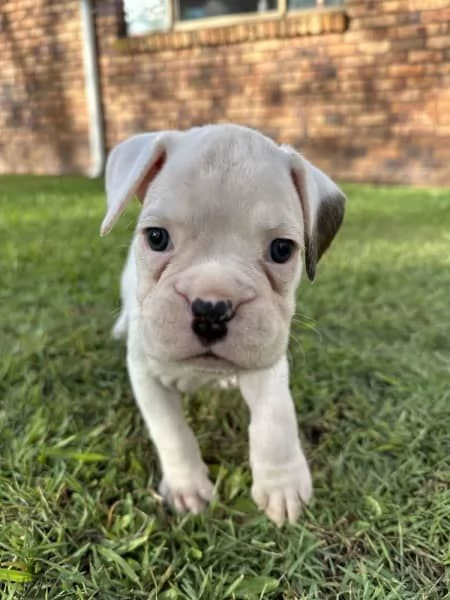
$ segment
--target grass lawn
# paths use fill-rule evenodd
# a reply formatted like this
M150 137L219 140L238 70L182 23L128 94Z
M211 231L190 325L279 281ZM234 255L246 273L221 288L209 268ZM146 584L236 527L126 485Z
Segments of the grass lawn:
M130 209L109 238L97 237L104 205L102 183L76 179L5 177L0 180L0 599L164 599L219 600L228 598L410 600L450 598L450 191L345 185L349 198L347 221L335 245L321 263L315 284L303 281L291 345L292 385L307 456L311 459L316 498L297 525L278 530L257 512L250 501L246 430L249 416L236 393L205 392L187 402L187 410L217 484L221 500L203 516L178 518L165 511L153 491L159 478L155 454L131 395L124 364L124 348L108 336L118 307L118 280L137 208Z

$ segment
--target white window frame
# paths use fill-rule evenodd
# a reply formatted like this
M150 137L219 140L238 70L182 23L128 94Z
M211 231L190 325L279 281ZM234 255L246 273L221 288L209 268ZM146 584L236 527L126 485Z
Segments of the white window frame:
M168 27L163 29L150 29L145 32L135 34L131 33L126 34L130 37L135 37L143 35L150 35L172 31L190 31L198 29L212 28L226 25L241 24L257 21L269 20L286 16L287 14L292 15L310 12L318 12L338 10L342 10L344 1L339 5L326 5L326 0L316 0L316 6L311 7L288 9L288 0L277 0L277 8L263 12L239 13L199 18L188 20L178 20L178 14L179 4L178 0L165 0L167 5L168 15L167 14Z

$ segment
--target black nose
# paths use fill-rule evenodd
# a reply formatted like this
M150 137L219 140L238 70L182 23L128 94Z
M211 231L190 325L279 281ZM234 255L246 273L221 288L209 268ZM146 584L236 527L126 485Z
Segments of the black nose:
M191 303L191 310L193 315L192 330L203 343L207 344L211 344L224 338L227 333L227 324L233 316L232 307L232 302L220 300L216 302L206 301L198 298Z

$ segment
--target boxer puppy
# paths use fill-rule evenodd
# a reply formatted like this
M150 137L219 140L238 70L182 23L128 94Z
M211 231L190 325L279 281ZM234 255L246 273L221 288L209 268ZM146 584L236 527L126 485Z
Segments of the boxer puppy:
M136 196L142 206L121 282L122 310L113 331L116 337L127 337L127 366L134 395L158 453L162 472L161 493L177 511L200 512L211 499L213 489L196 440L183 415L179 392L190 392L203 385L225 380L236 383L250 411L249 444L253 483L252 496L258 506L280 527L286 520L294 522L312 494L311 474L299 440L294 404L290 393L287 347L303 265L310 280L314 279L317 263L337 233L344 216L345 196L331 179L289 146L280 146L255 130L233 124L200 126L189 130L138 134L119 144L109 154L106 170L107 212L101 227L101 235L107 235L129 202Z

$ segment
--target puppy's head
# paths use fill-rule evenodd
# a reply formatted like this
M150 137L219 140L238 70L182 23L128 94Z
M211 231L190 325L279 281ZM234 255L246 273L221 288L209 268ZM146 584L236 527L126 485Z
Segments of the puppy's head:
M313 280L318 261L335 236L343 220L345 197L337 186L322 172L289 147L279 146L256 131L235 125L217 125L197 128L182 132L172 131L137 135L117 145L108 158L106 180L108 209L100 232L107 234L130 200L136 195L143 205L136 228L135 250L138 278L137 291L140 325L146 352L154 359L166 362L185 362L198 369L261 369L273 365L287 349L290 323L295 309L295 295L304 262L308 277Z

